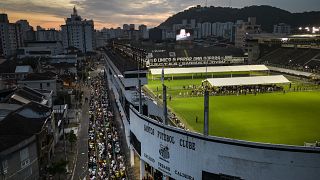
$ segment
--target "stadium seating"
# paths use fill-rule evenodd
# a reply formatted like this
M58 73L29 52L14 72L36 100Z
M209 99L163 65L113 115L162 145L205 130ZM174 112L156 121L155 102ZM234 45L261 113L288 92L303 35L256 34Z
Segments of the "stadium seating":
M319 71L320 60L319 61L315 60L318 58L320 59L320 53L320 49L316 49L288 48L279 48L262 57L258 60L260 63L264 63L274 65L290 68L303 70L314 71ZM309 67L306 70L305 67Z

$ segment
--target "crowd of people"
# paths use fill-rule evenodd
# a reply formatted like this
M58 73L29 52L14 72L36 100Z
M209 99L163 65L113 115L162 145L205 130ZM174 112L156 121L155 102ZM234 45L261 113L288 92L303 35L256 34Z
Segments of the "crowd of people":
M211 95L240 95L253 94L262 93L277 92L285 90L283 88L283 87L275 85L249 85L245 86L228 86L216 88L212 88L208 90L211 92Z
M117 130L115 126L113 113L112 113L108 96L107 89L107 84L102 74L98 76L93 78L91 82L91 91L89 104L90 106L89 113L90 117L89 122L89 138L88 143L89 145L88 156L89 180L102 179L119 179L123 180L127 179L125 161L124 157L121 150L120 145L119 135Z

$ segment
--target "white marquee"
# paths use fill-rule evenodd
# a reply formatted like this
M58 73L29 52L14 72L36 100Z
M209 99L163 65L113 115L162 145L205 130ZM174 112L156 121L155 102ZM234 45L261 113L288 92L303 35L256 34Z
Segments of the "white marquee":
M236 86L247 85L274 84L290 83L290 82L287 78L282 75L275 75L273 76L260 76L248 77L244 77L224 78L211 78L204 80L208 82L209 82L211 86L217 87L226 86Z

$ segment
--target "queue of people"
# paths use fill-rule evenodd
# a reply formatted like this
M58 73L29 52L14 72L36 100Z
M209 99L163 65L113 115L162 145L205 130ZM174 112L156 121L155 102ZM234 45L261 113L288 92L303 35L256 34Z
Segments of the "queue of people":
M112 180L115 179L119 179L123 180L127 179L125 161L124 157L121 150L120 145L119 135L117 130L113 123L114 119L113 112L112 114L111 109L107 91L107 85L103 76L104 75L100 75L92 78L90 99L89 103L90 107L89 112L90 117L89 122L89 135L88 146L89 144L88 156L89 180L102 179L108 179Z

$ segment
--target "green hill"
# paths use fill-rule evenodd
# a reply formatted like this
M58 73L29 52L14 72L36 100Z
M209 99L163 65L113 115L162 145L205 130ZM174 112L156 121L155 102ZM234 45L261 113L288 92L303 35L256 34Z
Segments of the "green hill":
M267 32L272 32L274 24L281 23L285 23L289 24L293 27L304 26L319 26L320 24L318 20L320 19L320 11L305 12L301 13L292 13L275 7L263 5L261 6L255 6L245 7L240 9L236 8L220 7L213 7L215 6L207 7L203 7L197 6L176 14L168 18L166 21L158 26L171 26L174 24L180 24L183 19L196 19L197 22L225 22L229 21L234 22L237 20L247 20L248 17L257 17L257 23L261 25L263 30Z

